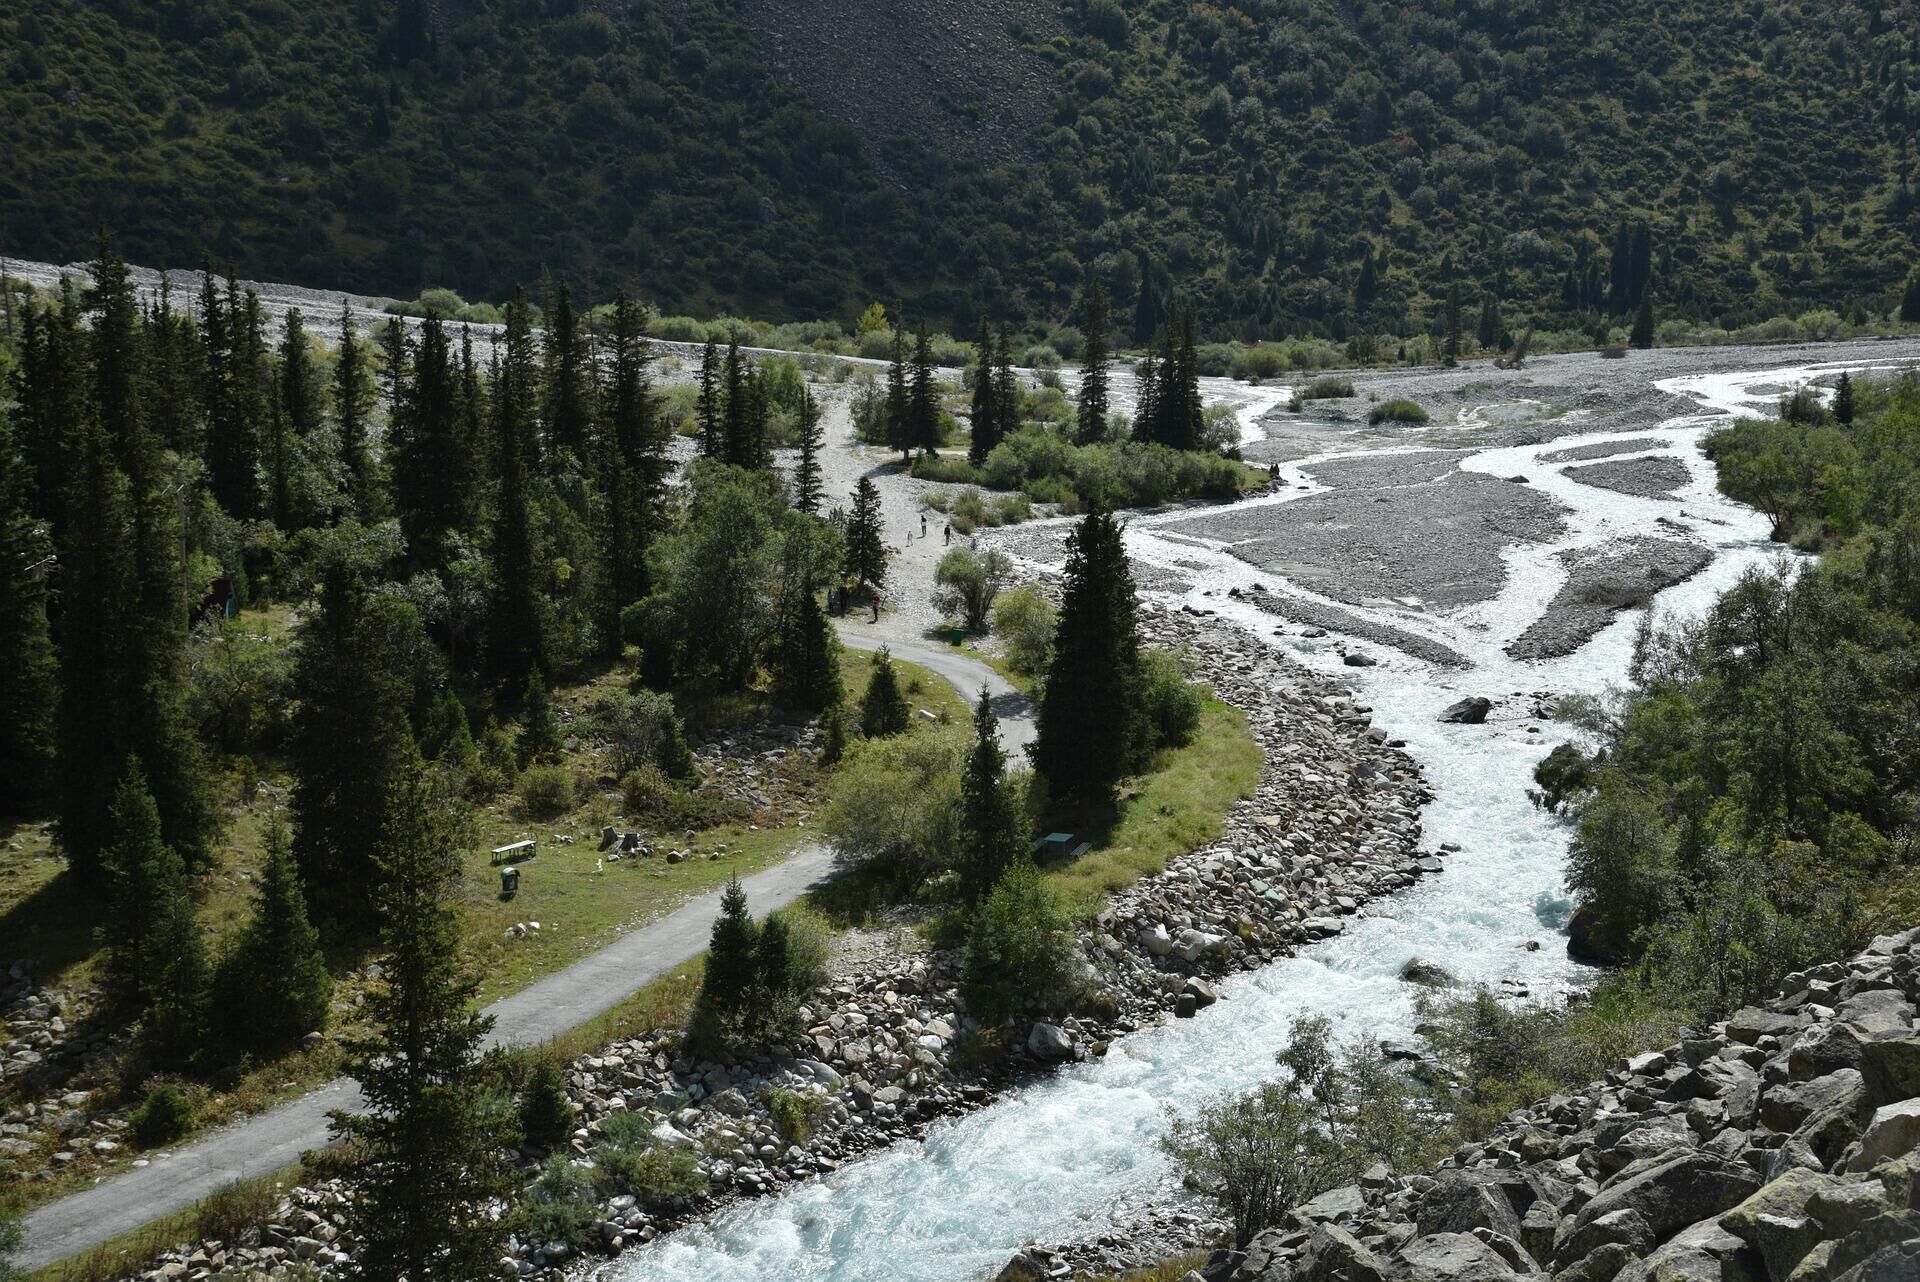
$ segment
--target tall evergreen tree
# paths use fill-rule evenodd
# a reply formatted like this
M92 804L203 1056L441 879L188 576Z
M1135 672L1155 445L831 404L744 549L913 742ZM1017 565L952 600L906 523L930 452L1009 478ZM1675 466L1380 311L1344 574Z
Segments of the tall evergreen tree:
M1444 338L1443 363L1448 367L1456 366L1462 350L1462 310L1458 284L1451 284L1448 288L1444 309Z
M1853 423L1856 411L1855 391L1849 373L1843 372L1838 380L1832 406L1833 416L1839 423L1849 426Z
M258 879L251 916L221 956L214 986L216 1016L224 1044L237 1048L264 1050L282 1047L326 1026L333 987L317 932L310 920L287 827L276 818L267 831L266 856Z
M1095 443L1104 437L1109 409L1109 339L1110 320L1106 292L1097 279L1091 279L1087 285L1084 304L1085 348L1078 396L1076 442L1083 445Z
M472 1012L478 982L459 965L461 930L453 902L461 863L457 821L440 784L409 744L386 798L383 841L376 852L383 975L363 1004L368 1031L347 1041L348 1070L359 1083L367 1112L330 1114L334 1134L352 1145L347 1176L349 1228L365 1243L355 1263L355 1276L379 1282L465 1282L494 1272L508 1227L492 1210L519 1186L506 1155L516 1128L491 1100L479 1060L493 1017Z
M542 408L548 459L562 450L571 451L576 460L585 459L590 415L587 387L588 345L581 331L579 316L573 308L569 286L564 281L559 284L545 331L547 357Z
M158 300L146 320L149 383L145 394L151 426L161 445L183 459L203 459L205 452L204 422L198 393L200 388L198 333L191 316L173 310L170 280L163 274Z
M996 402L994 417L997 440L1004 440L1021 426L1020 386L1013 367L1010 332L1007 325L1002 324L997 331L994 355L994 383Z
M341 312L340 343L334 378L334 404L338 425L341 460L346 472L353 511L362 519L371 519L375 512L374 489L368 446L373 399L366 352L356 335L347 304L343 301Z
M444 326L436 315L424 319L399 400L393 405L387 448L393 507L411 554L435 564L446 536L464 523L466 502L461 486L466 430L462 421L461 388Z
M974 717L976 741L963 775L961 824L963 864L959 874L964 895L972 902L982 901L1021 852L1018 818L1005 779L1006 757L998 742L998 722L987 690L983 686Z
M208 974L205 953L184 864L176 850L162 837L159 813L137 758L129 758L127 771L117 787L110 812L117 836L102 856L109 876L108 973L121 999L140 1014L143 1048L160 1066L175 1067L187 1064L203 1044Z
M319 418L319 397L314 378L309 340L301 310L291 307L286 315L279 360L279 397L289 431L298 439L304 439L317 427Z
M1143 734L1136 599L1120 528L1110 513L1091 511L1070 536L1054 656L1041 698L1036 741L1031 750L1035 767L1046 779L1051 797L1077 805L1083 824L1113 803L1116 787L1137 760Z
M857 583L878 589L884 586L888 553L883 532L881 498L871 479L863 476L858 481L852 495L853 505L847 528L844 569Z
M1904 324L1920 323L1920 268L1916 268L1909 276L1905 285L1899 310L1899 321Z
M1498 346L1501 333L1503 328L1498 301L1494 293L1489 290L1483 295L1483 303L1476 333L1476 340L1483 351L1491 351Z
M524 292L507 305L503 355L493 387L494 432L497 454L492 560L494 588L488 627L488 664L500 689L515 693L524 688L529 673L545 665L543 610L536 579L532 484L529 472L533 436L532 405L534 370L530 324Z
M752 443L752 369L740 351L737 335L732 335L729 339L722 369L722 382L724 401L721 458L735 466L750 467L755 465Z
M797 510L785 516L782 540L780 582L772 661L775 695L786 705L815 713L838 701L841 694L837 656L838 641L817 596L822 569L831 569L834 552L829 526Z
M604 401L608 422L601 436L603 488L607 497L602 560L606 584L600 623L602 653L617 654L621 645L620 610L647 595L646 555L659 524L666 478L665 437L653 400L647 367L651 357L646 337L647 310L623 290L616 296L609 346L611 384Z
M708 458L721 458L725 451L720 377L721 373L716 340L709 335L704 346L700 366L695 414L701 453Z
M999 405L993 357L993 338L990 325L983 319L975 349L975 361L971 388L969 462L976 467L982 466L1003 435L998 418Z
M0 411L0 708L7 710L0 718L0 816L24 816L42 813L50 798L56 739L56 714L59 704L59 673L49 632L48 587L56 566L48 523L31 516L27 506L33 486L28 462L17 446L10 416Z
M824 443L824 434L820 410L809 389L804 389L799 424L799 447L791 482L793 507L798 511L810 515L817 515L822 499L822 474L819 453Z
M887 648L883 646L874 657L868 683L861 700L861 731L867 738L874 739L902 734L910 727L910 710L901 689Z
M917 331L913 355L909 402L910 435L912 446L930 456L936 454L940 441L940 401L936 383L930 336L924 320Z
M903 322L896 322L891 341L887 381L886 411L888 445L901 452L903 463L910 459L913 445L909 380L909 351Z
M389 596L375 597L348 566L336 563L325 568L318 609L296 642L293 688L297 699L288 753L294 778L291 805L297 821L294 851L310 897L328 908L330 916L356 921L367 917L375 882L373 858L382 840L386 796L411 747L411 711L418 698L413 679L425 641L412 606Z
M758 969L755 956L760 931L748 909L745 893L736 875L723 891L720 910L713 923L701 986L695 1001L689 1034L694 1045L706 1053L728 1056L749 1042Z
M1644 291L1641 296L1639 306L1633 326L1630 333L1629 342L1633 347L1644 350L1653 347L1655 336L1655 316L1651 291Z
M71 477L86 411L86 383L83 375L86 341L71 281L63 277L60 298L43 310L29 306L24 314L18 366L13 376L20 447L29 468L32 485L26 509L50 522L55 539L62 539Z

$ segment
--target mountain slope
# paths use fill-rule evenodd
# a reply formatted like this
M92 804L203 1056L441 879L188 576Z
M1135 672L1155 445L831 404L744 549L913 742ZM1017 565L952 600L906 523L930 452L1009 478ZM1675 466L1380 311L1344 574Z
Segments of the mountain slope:
M1660 312L1731 324L1816 307L1885 312L1916 244L1907 85L1920 54L1913 0L1622 0L1605 6L1585 0L1241 0L1233 5L1144 0L877 5L876 0L438 0L116 0L89 6L25 0L9 21L1 94L17 143L0 180L0 243L49 259L82 255L103 217L143 261L232 263L245 273L407 295L429 283L494 298L547 267L602 295L624 277L672 310L750 309L777 318L850 313L872 297L909 299L964 333L982 308L1062 315L1089 266L1106 276L1122 321L1144 335L1179 293L1216 336L1431 328L1449 287L1551 324L1626 317L1650 287Z

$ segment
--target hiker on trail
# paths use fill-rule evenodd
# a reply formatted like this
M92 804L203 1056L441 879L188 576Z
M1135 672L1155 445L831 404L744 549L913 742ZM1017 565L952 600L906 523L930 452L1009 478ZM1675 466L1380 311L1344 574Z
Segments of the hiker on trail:
M952 528L950 523L945 525L943 535L943 546L951 546L951 541Z
M872 621L877 622L881 604L881 598L879 592L876 590L871 593L870 601L872 613Z
M927 520L923 511L920 516L920 533L922 538L925 538L927 534Z

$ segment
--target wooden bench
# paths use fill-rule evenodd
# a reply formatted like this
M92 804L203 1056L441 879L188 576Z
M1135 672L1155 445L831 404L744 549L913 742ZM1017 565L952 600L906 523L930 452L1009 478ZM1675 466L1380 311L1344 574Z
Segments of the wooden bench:
M535 854L535 840L528 839L491 849L491 861L493 865L516 863Z

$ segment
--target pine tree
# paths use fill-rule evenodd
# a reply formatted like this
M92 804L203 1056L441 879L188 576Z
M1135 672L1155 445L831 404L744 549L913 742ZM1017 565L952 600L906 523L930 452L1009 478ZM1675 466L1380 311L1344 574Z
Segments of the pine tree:
M853 505L847 528L844 569L857 583L877 590L884 586L888 553L883 534L881 498L871 479L863 476L858 481L852 495Z
M809 389L804 391L799 424L799 447L792 478L792 505L796 511L809 515L817 515L822 499L822 470L818 455L824 443L822 417Z
M288 429L297 440L307 438L318 424L319 410L317 390L314 384L310 347L302 313L298 308L291 308L286 315L279 360L279 398Z
M507 1229L490 1204L509 1199L518 1185L506 1156L514 1127L491 1102L479 1057L493 1018L471 1012L478 982L459 967L461 931L453 901L460 865L456 820L440 787L410 746L385 800L385 839L376 852L383 974L363 1005L369 1031L346 1042L349 1072L358 1082L368 1111L329 1114L335 1136L353 1145L347 1176L349 1229L365 1243L356 1261L356 1276L376 1282L464 1282L493 1273Z
M602 595L600 636L602 653L616 656L621 648L620 611L647 594L646 556L660 522L667 469L664 430L655 407L647 369L651 356L646 337L647 310L623 291L616 296L610 346L611 388L604 399L609 421L601 434L602 482L607 500L602 558L606 589Z
M1021 398L1019 382L1013 367L1010 332L1007 325L1002 324L997 331L994 355L995 372L994 377L995 394L997 399L994 416L997 440L1004 440L1021 426Z
M252 915L221 957L214 987L216 1011L224 1045L253 1050L268 1050L287 1045L327 1025L332 986L317 933L309 917L288 830L276 816L267 833L266 858L257 882Z
M1076 443L1083 445L1095 443L1104 437L1109 406L1109 355L1108 334L1110 323L1106 293L1099 280L1091 280L1087 287L1084 308L1085 335L1086 341L1081 380L1078 395Z
M738 338L730 335L723 366L724 407L722 433L723 445L721 457L735 466L754 467L757 461L752 441L753 423L752 387L753 371L740 352Z
M142 1046L157 1064L174 1068L186 1064L202 1045L207 991L207 961L181 856L163 839L159 812L137 757L129 759L127 769L115 791L111 812L116 838L102 856L108 875L110 913L106 933L108 974L121 999L141 1017Z
M1093 510L1070 536L1053 662L1041 697L1037 738L1032 750L1035 767L1045 777L1051 797L1077 805L1083 824L1113 803L1116 786L1136 760L1142 740L1137 603L1119 526L1108 512Z
M695 415L701 452L707 458L721 458L725 450L722 423L719 359L716 342L710 335L704 345L700 367Z
M243 301L236 282L229 276L223 300L215 297L211 275L203 279L201 324L206 364L206 398L209 420L207 443L208 480L215 498L229 515L245 521L261 513L260 468L260 435L268 402L261 394L260 346L263 342L258 328L257 299Z
M1134 440L1142 442L1153 442L1159 439L1161 407L1159 376L1161 362L1150 347L1136 364L1136 378L1137 382L1135 411L1132 429Z
M1849 426L1853 423L1856 411L1855 394L1853 384L1849 374L1844 371L1839 377L1832 405L1833 418L1841 424Z
M17 447L11 420L0 412L0 707L7 710L0 718L0 816L27 816L41 813L50 799L59 701L59 673L49 632L48 584L56 566L48 524L31 516L27 508L33 482L26 458Z
M346 566L336 563L325 570L317 610L296 641L293 689L297 699L287 755L294 775L291 804L297 822L294 850L309 896L336 918L363 920L370 909L375 879L372 859L383 837L384 800L411 746L412 668L424 641L413 606L390 597L374 597Z
M999 401L996 374L993 358L993 341L990 326L983 319L975 351L970 416L969 462L976 467L981 467L1004 435L998 417Z
M976 741L963 775L961 824L963 864L959 874L963 893L972 903L982 901L1021 852L1018 819L1004 779L1006 757L998 742L998 722L987 691L983 686L974 717Z
M904 326L897 323L892 336L887 377L887 435L889 447L901 451L903 464L910 459L913 443L909 389L909 354Z
M1654 345L1655 331L1655 320L1652 291L1646 291L1641 296L1638 310L1629 338L1630 345L1638 349L1649 349Z
M159 299L147 318L145 328L148 349L149 383L146 395L151 426L162 446L175 452L181 459L200 459L205 455L204 425L198 398L198 334L191 317L173 310L170 280L162 275Z
M690 1028L690 1041L705 1054L727 1057L747 1043L751 1031L757 971L756 953L759 931L748 910L745 892L736 875L723 891L720 910L713 923L701 986L695 1001Z
M375 509L373 478L368 451L369 423L373 402L365 349L356 336L347 304L343 300L341 313L340 344L334 379L334 406L338 421L341 461L346 471L353 510L363 519L370 519Z
M1908 324L1920 323L1920 269L1916 269L1909 277L1905 286L1899 311L1899 319L1901 323Z
M562 450L570 451L577 460L585 458L589 421L589 405L586 387L587 346L580 331L579 319L572 305L569 285L561 282L545 329L547 364L542 408L548 459L552 459Z
M1476 339L1482 351L1490 351L1498 347L1502 324L1498 302L1493 292L1489 291L1483 296L1483 304L1476 332Z
M387 447L393 508L411 556L436 564L447 535L461 526L465 519L466 498L461 487L466 430L462 421L461 390L444 326L438 317L429 315L421 325L418 344L409 363L408 376L393 407Z
M875 656L869 681L861 702L861 732L867 738L882 738L904 733L910 725L910 710L898 683L888 649L883 646Z
M24 315L19 351L20 366L14 377L20 447L32 478L27 510L47 520L57 543L64 538L71 474L85 411L85 381L81 374L85 343L71 281L63 277L60 299L42 311L29 306Z
M557 755L564 746L545 680L536 668L528 678L522 701L523 708L522 723L517 742L518 753L523 762L539 761Z
M822 558L832 556L828 526L797 511L785 518L781 563L781 584L777 607L772 665L775 696L788 706L814 713L838 701L841 696L836 636L817 597Z
M936 454L940 439L940 403L935 378L930 336L924 320L917 330L912 360L909 399L909 436L912 447L929 456Z
M576 1111L567 1093L565 1079L559 1063L551 1054L536 1055L519 1107L520 1128L524 1141L541 1148L550 1149L565 1143L577 1124Z
M523 292L507 306L504 340L505 353L494 381L493 407L496 450L496 485L492 556L494 592L488 617L488 666L500 690L523 690L530 672L545 665L543 613L537 586L530 469L535 448L531 408L534 373L530 321Z
M1462 349L1462 311L1458 285L1450 285L1446 297L1444 316L1445 331L1443 361L1444 365L1450 368L1456 366Z

